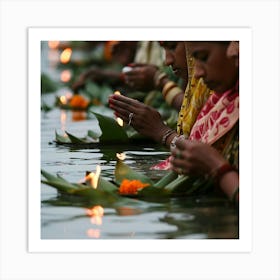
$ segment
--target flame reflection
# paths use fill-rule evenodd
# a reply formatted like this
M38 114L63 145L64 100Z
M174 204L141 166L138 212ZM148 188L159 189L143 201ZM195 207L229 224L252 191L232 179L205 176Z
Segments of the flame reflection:
M116 153L116 157L121 160L125 160L126 156L126 154L124 153Z
M65 64L69 62L71 58L72 53L72 49L71 48L67 48L65 49L64 49L60 56L60 59L61 63Z
M101 234L99 229L88 229L87 232L87 236L91 238L100 238Z
M91 208L86 209L86 214L92 218L90 220L92 224L98 225L102 225L102 218L104 214L104 208L102 206L98 205Z
M72 75L71 74L70 70L63 70L61 73L60 78L62 82L66 82L70 81Z
M60 41L48 41L48 45L50 49L57 49L60 43Z

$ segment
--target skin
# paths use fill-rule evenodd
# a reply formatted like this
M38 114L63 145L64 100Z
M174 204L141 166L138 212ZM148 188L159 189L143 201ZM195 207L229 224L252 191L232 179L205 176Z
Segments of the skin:
M218 93L222 93L234 86L238 78L238 68L233 57L227 55L227 49L228 45L208 42L188 42L188 47L195 59L195 76L198 78L202 77L207 85L209 87ZM219 152L209 145L201 142L187 140L181 137L175 142L175 148L171 150L171 166L174 171L180 174L193 174L204 175L211 174L215 170L227 162ZM224 174L219 181L219 187L228 197L232 196L236 188L239 184L239 173L235 171L231 171ZM236 197L237 203L239 200L239 194Z
M229 45L228 49L227 50L227 55L228 57L232 57L236 60L235 61L236 66L239 66L239 41L232 41Z
M151 138L157 142L160 142L163 134L169 129L163 122L161 116L157 110L138 101L127 97L122 95L111 95L109 99L109 107L115 111L116 117L120 117L122 119L127 123L129 122L129 115L131 112L134 114L130 124L135 128L133 129L137 130L141 134Z
M235 63L235 59L232 57L228 57L227 54L228 45L227 44L208 42L187 42L188 48L191 54L195 59L195 66L194 64L196 78L203 78L206 85L217 93L222 93L229 89L233 87L238 79L238 67Z
M84 87L87 80L91 80L95 82L99 82L105 80L113 85L118 84L123 84L123 81L121 79L121 73L117 71L111 70L107 70L99 68L94 66L82 73L72 85L71 87L74 92L76 92L80 89ZM134 58L136 50L137 45L137 41L122 41L117 44L113 47L112 54L112 60L122 65L126 65L132 62Z
M115 111L115 115L123 119L128 124L128 116L130 112L134 113L133 118L130 124L136 131L143 135L151 138L157 142L161 142L161 140L166 131L170 129L169 127L165 125L159 113L153 108L130 98L120 95L111 95L109 98L109 107ZM172 42L173 44L165 47L166 51L166 65L170 65L177 75L181 75L186 78L187 76L187 66L184 42ZM157 69L153 68L150 66L136 65L132 71L126 73L126 79L129 84L132 82L140 86L136 79L151 74L152 78ZM177 107L179 109L182 103L183 95L183 91L176 100ZM175 131L167 139L166 144L169 148L170 143L177 134ZM166 82L163 78L163 83Z
M124 74L125 80L128 85L136 90L142 90L146 91L153 90L155 87L153 78L155 74L158 69L156 66L147 64L131 64L132 70ZM186 59L185 46L184 42L176 42L164 42L162 46L165 50L165 65L170 66L175 75L181 78L187 82L188 73L187 68L187 63ZM182 103L183 97L183 89L182 94L176 97L173 101L172 106L179 111ZM159 90L163 89L165 83L169 81L167 77L166 79L162 79L161 83L158 88ZM186 84L182 86L186 88Z
M163 46L165 50L165 63L166 65L171 67L175 75L182 78L182 79L187 80L188 72L188 67L186 59L185 45L184 42L170 42L163 44Z

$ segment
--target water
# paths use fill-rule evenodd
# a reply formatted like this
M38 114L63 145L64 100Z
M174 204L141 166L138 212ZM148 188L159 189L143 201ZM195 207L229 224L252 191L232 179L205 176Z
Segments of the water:
M77 198L61 196L54 188L41 183L41 239L204 239L221 238L226 239L238 238L239 234L238 219L238 213L226 199L214 197L173 198L162 201L145 201L139 207L133 208L129 206L113 207L101 205L89 205ZM55 131L61 134L66 130L74 135L84 137L88 130L99 125L95 119L89 119L77 122L72 120L72 112L58 109L53 109L47 113L41 112L41 168L52 174L58 174L71 182L79 182L85 175L86 171L94 171L97 164L101 165L103 178L112 180L116 161L116 153L125 152L127 157L125 161L130 167L145 174L155 180L161 178L165 171L150 171L150 166L167 157L168 151L156 145L148 143L133 145L115 145L107 146L97 145L91 148L62 146L54 143ZM48 56L46 46L42 47L42 69L54 78L59 76L54 67L50 68L46 60ZM55 95L61 95L66 93L68 89L61 89L55 94L42 95L42 102L49 105L54 103ZM101 107L97 107L93 110L102 114L109 114Z
M117 208L99 205L88 205L76 198L60 196L52 187L42 184L41 189L41 239L85 239L89 238L98 239L168 239L172 238L197 239L222 238L238 238L238 219L236 211L226 199L201 197L189 198L175 198L163 201L151 202L146 201L141 207L135 209L124 206ZM149 171L150 166L167 157L168 152L155 144L102 146L98 145L93 148L76 148L54 144L55 130L61 132L63 128L77 136L84 136L89 128L99 125L95 119L76 122L71 121L72 112L55 109L47 113L42 113L41 118L41 168L53 174L58 174L71 182L78 182L84 177L86 171L94 171L97 164L101 165L103 178L112 179L116 161L115 154L119 152L125 152L127 156L125 162L134 169L142 172L154 179L160 179L165 171ZM94 207L101 208L105 212L101 215L89 216L86 211Z

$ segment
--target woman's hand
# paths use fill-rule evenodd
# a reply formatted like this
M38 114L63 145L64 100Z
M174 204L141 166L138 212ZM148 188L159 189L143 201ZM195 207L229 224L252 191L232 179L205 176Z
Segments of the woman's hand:
M172 169L179 174L183 174L206 175L215 176L214 179L218 185L221 190L232 200L237 203L239 202L239 193L236 192L239 190L239 174L237 170L231 169L225 172L217 178L217 171L224 166L229 164L218 151L209 145L199 142L187 140L181 137L175 142L175 148L171 149L172 156L170 161Z
M109 107L115 111L115 115L123 120L141 134L151 138L157 142L160 142L164 134L169 128L163 122L161 116L159 112L153 108L142 103L137 100L121 95L114 95L109 96Z
M136 90L148 91L153 90L155 89L154 78L155 74L159 68L154 65L144 64L132 64L131 67L132 69L129 71L124 73L124 78L126 83L132 88Z
M185 174L206 175L210 174L214 170L222 165L227 162L219 152L215 149L209 145L201 142L193 141L188 140L181 136L175 143L175 148L170 149L172 154L171 161L172 169L176 172L180 174Z

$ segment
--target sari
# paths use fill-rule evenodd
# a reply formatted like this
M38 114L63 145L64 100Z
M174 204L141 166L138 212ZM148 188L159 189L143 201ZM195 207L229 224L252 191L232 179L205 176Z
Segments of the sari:
M233 88L221 94L214 93L210 95L208 99L199 113L195 122L191 129L188 140L199 141L211 145L221 152L226 159L238 169L238 158L239 154L238 150L239 146L239 81ZM168 159L152 167L153 170L170 170L170 156Z
M189 137L192 127L195 122L198 115L201 109L212 92L204 83L202 79L198 79L194 77L194 59L189 55L186 47L187 58L188 70L188 83L184 95L183 100L178 117L177 126L177 135L183 135L187 138ZM170 170L170 158L167 158L166 160L155 165L150 168L152 170Z

